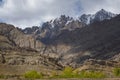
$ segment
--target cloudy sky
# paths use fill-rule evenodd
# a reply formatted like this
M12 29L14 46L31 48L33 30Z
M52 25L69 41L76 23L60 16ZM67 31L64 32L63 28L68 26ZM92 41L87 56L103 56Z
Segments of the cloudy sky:
M120 0L0 0L0 21L4 21L8 23L13 24L18 27L24 28L25 27L30 27L34 25L39 25L43 22L48 21L57 17L58 17L63 14L70 16L71 16L75 17L80 15L84 13L90 13L92 14L99 10L103 8L103 9L116 13L120 13L120 9L119 11L120 5Z

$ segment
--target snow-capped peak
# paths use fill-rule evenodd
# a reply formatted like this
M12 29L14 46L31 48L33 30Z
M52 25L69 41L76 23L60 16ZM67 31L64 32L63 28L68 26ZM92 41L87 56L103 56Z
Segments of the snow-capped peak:
M81 22L85 23L86 24L90 24L97 21L102 21L106 19L110 19L116 16L116 14L109 12L103 9L101 9L101 10L92 15L90 14L86 15L88 14L84 14L79 18Z

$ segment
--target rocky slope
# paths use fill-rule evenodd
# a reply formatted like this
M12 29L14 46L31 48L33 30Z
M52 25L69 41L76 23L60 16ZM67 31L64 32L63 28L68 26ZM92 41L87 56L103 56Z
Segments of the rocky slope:
M66 30L67 30L71 31L77 28L80 28L84 26L84 24L82 24L79 20L75 20L71 17L63 15L61 15L60 18L56 18L55 20L52 20L48 22L42 23L44 24L40 27L36 27L28 28L22 30L23 32L23 33L31 35L31 34L37 37L36 38L36 39L41 41L46 44L50 43L50 39L55 37L61 33L61 31Z
M105 20L101 22L97 22L89 25L87 26L89 27L76 28L72 30L64 29L65 27L69 27L68 25L62 27L64 28L60 28L55 35L54 37L53 34L50 34L52 29L53 32L51 33L54 33L54 29L49 22L43 24L43 27L39 30L37 30L38 28L36 27L36 33L29 34L25 34L20 30L19 29L14 27L14 26L2 23L0 25L0 40L2 45L0 45L1 49L1 51L5 49L17 49L22 48L30 50L34 50L39 52L39 54L44 54L48 56L53 58L57 57L59 60L57 63L61 64L65 66L70 65L76 67L80 64L89 59L93 59L110 60L114 60L118 61L120 60L119 53L119 34L120 36L119 31L119 20L120 16L118 14L118 16L114 18L109 20ZM83 24L79 24L79 27L82 25ZM65 16L61 17L64 18L65 18ZM76 24L75 26L77 26Z
M103 9L101 9L101 10L92 15L93 14L87 14L89 15L84 14L77 19L75 19L72 17L67 16L63 15L60 16L60 17L50 21L43 23L44 24L40 27L36 27L38 26L30 28L26 28L22 30L23 32L23 33L28 34L32 34L37 37L36 38L36 39L41 41L46 44L52 43L51 42L51 37L52 39L54 38L60 34L61 34L62 31L67 30L72 31L78 28L80 28L85 27L85 26L95 22L98 22L108 19L108 20L116 16L118 14L114 14Z
M21 47L26 48L36 49L36 50L40 48L42 45L42 43L36 40L35 37L34 37L31 35L27 35L22 32L17 28L16 28L12 25L7 24L3 23L1 23L0 26L0 36L1 44L5 44L0 46L5 46L3 47L2 48L6 47L5 48L9 47L7 48L16 48L20 47L23 48Z
M67 52L63 54L65 55L66 53L66 55L65 59L69 61L70 61L70 60L74 62L74 61L79 63L88 59L95 59L110 60L108 59L113 60L115 60L119 61L120 59L119 55L120 51L119 49L120 47L119 42L120 44L120 37L119 39L120 33L119 34L120 28L119 29L120 24L119 23L120 19L120 15L110 20L106 20L101 22L97 22L92 24L87 27L84 27L80 29L77 29L73 31L64 30L60 35L55 38L55 42L54 40L53 43L59 46L60 45L64 45L71 46L71 48L67 50ZM119 56L117 57L115 56ZM116 57L116 59L114 58Z
M53 48L49 46L47 46L43 43L37 40L36 40L35 36L31 35L24 34L21 30L17 28L12 25L3 23L0 23L0 64L11 65L34 65L55 66L53 67L57 66L59 68L63 67L63 65L58 63L59 58L57 54L53 51L54 47ZM43 54L45 53L49 53L49 54ZM50 55L49 55L50 53L52 54Z
M99 22L95 22L89 25L86 26L88 27L82 27L83 24L79 22L75 25L76 24L76 20L73 26L73 24L69 23L70 24L66 25L65 19L71 20L73 19L68 17L62 16L61 17L59 20L55 21L56 25L58 24L60 25L59 21L62 21L62 19L65 26L53 26L50 24L54 22L53 21L45 23L44 23L42 28L36 31L36 33L32 36L36 36L36 39L46 45L45 46L43 49L42 53L47 54L54 54L59 56L60 58L60 63L63 63L63 65L69 65L76 66L80 64L78 63L85 63L83 62L89 59L114 60L118 61L120 60L119 53L119 34L120 36L119 31L119 20L120 16L118 15L117 17L107 20L106 20ZM68 25L72 24L71 25L72 28L72 25L74 29L70 30L70 28ZM79 27L76 27L78 24L79 23ZM40 47L39 49L41 49Z

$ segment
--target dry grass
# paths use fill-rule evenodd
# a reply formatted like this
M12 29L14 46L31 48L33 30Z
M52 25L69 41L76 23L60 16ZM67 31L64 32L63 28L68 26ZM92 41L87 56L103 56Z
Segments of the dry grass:
M34 70L44 73L49 73L53 70L52 69L48 69L47 67L40 65L0 65L0 74L11 75L21 75L28 71Z

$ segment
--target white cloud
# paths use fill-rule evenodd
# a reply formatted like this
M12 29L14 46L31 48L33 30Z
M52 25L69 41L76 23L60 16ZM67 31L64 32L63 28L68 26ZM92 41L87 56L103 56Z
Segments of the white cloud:
M58 17L63 14L71 16L75 16L80 15L83 13L94 13L102 8L106 9L106 10L118 13L120 12L119 9L120 0L4 0L4 2L2 6L0 8L0 18L4 20L8 23L14 24L16 26L23 28L29 26L38 25L42 22L45 21Z
M87 14L92 13L94 13L99 10L103 8L104 9L114 13L120 13L119 7L120 3L120 0L88 0L90 1L86 0L80 0L82 7L84 11L84 13L89 13Z
M22 28L28 26L39 25L40 23L40 22L52 19L53 18L60 16L62 14L64 14L72 16L76 15L76 12L77 6L75 5L77 1L80 1L78 0L70 0L72 1L68 0L5 0L5 1L4 5L0 8L0 18L1 18L8 22L9 23L14 24L14 25L22 27Z

